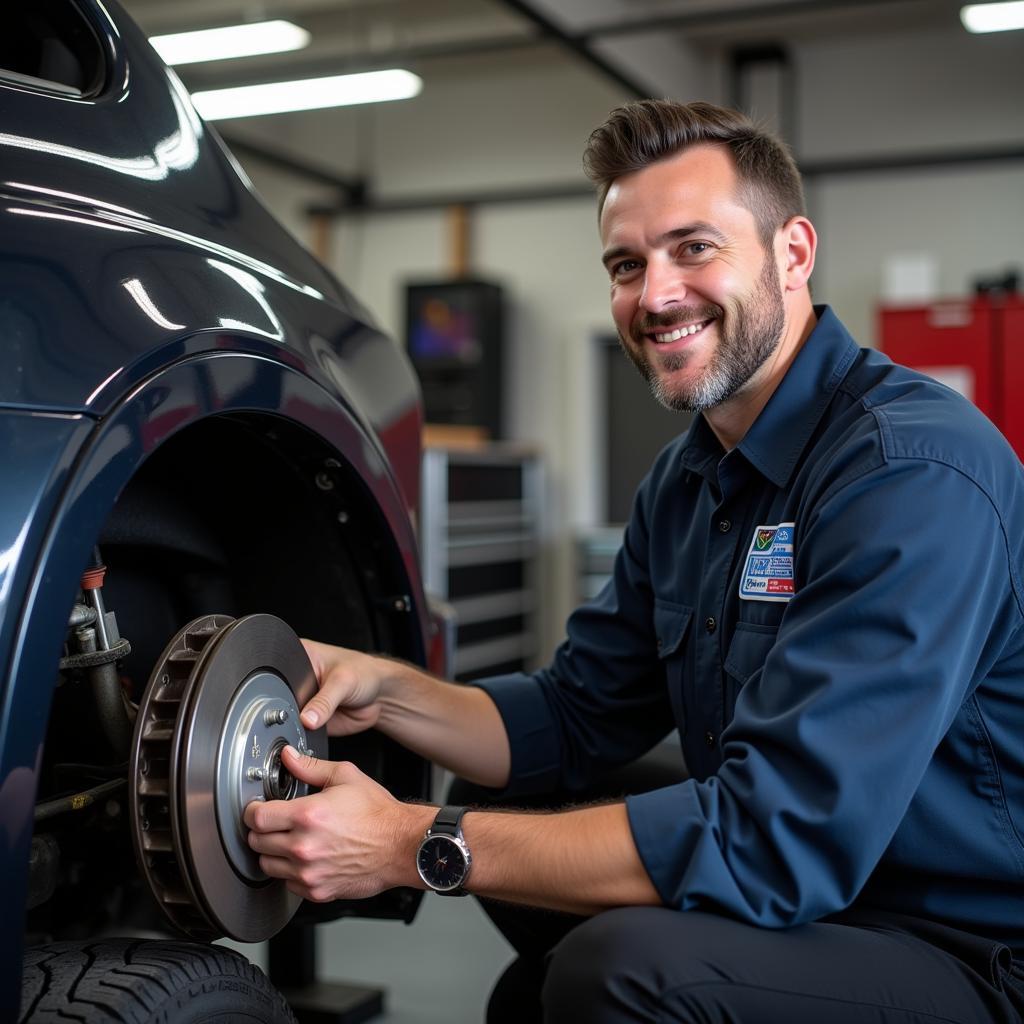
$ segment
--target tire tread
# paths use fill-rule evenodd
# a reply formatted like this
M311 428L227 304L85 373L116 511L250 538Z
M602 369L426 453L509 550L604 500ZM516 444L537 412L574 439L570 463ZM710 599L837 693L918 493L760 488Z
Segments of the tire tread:
M24 962L22 1001L19 1024L147 1024L158 1017L172 1024L175 1018L163 1016L168 1005L191 985L221 978L240 979L268 998L272 1007L268 1021L296 1024L282 996L272 987L261 971L232 949L186 942L121 939L105 939L86 943L60 942L27 950ZM196 1020L193 1012L187 1019Z

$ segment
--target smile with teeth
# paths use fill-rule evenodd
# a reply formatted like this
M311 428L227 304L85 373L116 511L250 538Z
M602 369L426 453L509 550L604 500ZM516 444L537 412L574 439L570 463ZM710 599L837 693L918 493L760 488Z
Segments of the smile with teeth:
M700 323L687 325L677 328L665 333L653 333L654 340L658 343L667 343L676 341L684 337L696 334L704 329L711 321L709 320Z

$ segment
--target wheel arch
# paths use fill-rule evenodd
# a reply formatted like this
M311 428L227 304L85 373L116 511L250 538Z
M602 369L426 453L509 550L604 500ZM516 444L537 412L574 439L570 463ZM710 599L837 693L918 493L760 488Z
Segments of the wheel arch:
M302 468L312 474L311 490L321 497L338 531L360 529L358 548L373 546L377 556L373 571L386 576L368 590L381 605L374 612L391 626L391 652L423 664L427 651L428 615L419 574L415 539L402 492L374 438L337 399L301 372L264 357L222 352L184 360L151 376L121 400L96 426L78 454L61 497L34 556L34 569L23 600L9 666L5 743L16 723L21 752L34 750L36 756L16 770L31 775L31 791L36 792L59 655L66 630L66 618L90 552L117 501L140 472L176 446L186 461L190 450L213 458L232 458L231 452L203 451L201 444L189 449L188 439L215 432L261 435L268 446L308 442L309 458ZM8 892L20 895L9 922L22 919L32 827L31 808L23 828L7 833ZM0 990L0 1007L17 998L17 981L13 992ZM4 950L6 962L20 962L20 949ZM20 940L20 928L3 930ZM410 917L415 907L400 911Z

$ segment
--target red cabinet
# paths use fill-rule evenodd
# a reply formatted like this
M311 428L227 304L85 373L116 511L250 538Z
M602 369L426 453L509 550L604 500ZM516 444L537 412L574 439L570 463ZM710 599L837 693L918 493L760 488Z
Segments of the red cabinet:
M1001 418L999 425L1019 456L1024 460L1024 298L1016 296L1006 301L1000 312L1001 328L997 341L1000 363L997 375L1001 380L1002 394Z
M923 307L883 307L880 311L880 346L895 362L911 367L934 377L965 395L1001 429L1020 456L1024 456L1024 301L1019 296L993 298L983 297L971 300L937 302Z

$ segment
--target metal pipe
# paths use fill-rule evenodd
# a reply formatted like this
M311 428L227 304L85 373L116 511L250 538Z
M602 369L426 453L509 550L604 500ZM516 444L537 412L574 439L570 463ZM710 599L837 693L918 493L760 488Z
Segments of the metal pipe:
M96 614L95 626L97 637L97 649L105 651L110 649L111 645L105 617L105 607L100 586L85 591L86 598L92 606Z

